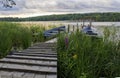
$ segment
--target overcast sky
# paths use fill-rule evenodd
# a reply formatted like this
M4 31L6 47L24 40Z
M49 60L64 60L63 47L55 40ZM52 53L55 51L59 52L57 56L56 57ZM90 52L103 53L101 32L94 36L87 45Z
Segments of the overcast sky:
M12 8L6 8L2 7L1 3L0 6L0 17L9 16L26 17L33 16L44 15L57 14L72 13L82 13L97 12L120 12L120 0L13 0L16 2L16 6L15 6Z

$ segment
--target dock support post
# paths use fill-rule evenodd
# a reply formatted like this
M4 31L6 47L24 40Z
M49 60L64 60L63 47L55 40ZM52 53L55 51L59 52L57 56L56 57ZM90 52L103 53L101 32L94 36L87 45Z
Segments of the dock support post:
M77 31L79 31L79 26L77 22Z
M73 24L73 32L75 30L75 26Z
M84 23L85 25L85 21L83 19L83 26L85 26Z
M70 25L68 23L68 34L70 31Z
M90 26L92 26L92 20L90 18Z
M58 29L58 34L60 34L60 29Z

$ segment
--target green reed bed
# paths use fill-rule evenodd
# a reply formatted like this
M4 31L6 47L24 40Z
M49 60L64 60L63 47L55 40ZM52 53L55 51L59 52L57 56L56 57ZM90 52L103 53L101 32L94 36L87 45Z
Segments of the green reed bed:
M37 26L31 26L30 29L32 33L32 37L33 43L40 42L41 42L45 41L43 33L46 29L45 27Z
M45 41L43 34L43 33L45 29L44 27L32 26L33 27L22 26L21 24L17 23L16 23L0 22L0 58L1 58L7 55L7 53L8 55L10 51L15 50L19 50L28 48L32 44L36 42L41 42Z
M101 77L112 78L120 76L120 42L117 43L111 40L109 40L109 31L110 30L104 29L108 31L104 32L104 38L93 37L85 35L78 31L70 35L66 34L63 34L59 35L57 44L58 56L58 78L97 78Z
M7 55L8 53L9 55L9 52L13 49L25 49L31 45L32 40L31 31L30 32L29 28L21 26L18 24L3 22L1 22L0 25L0 57L3 57Z
M46 26L41 24L40 26L38 25L36 25L30 26L30 30L32 33L32 42L34 43L39 42L43 42L48 40L52 38L54 37L46 38L45 38L43 33L44 33L45 30L50 30L48 29L56 28L58 26L56 25L50 25Z

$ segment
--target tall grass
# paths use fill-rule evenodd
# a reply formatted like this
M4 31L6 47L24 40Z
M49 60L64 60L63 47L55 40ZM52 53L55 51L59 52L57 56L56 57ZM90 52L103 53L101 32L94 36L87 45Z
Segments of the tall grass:
M13 47L15 49L20 49L20 48L24 49L30 46L32 41L32 38L31 33L29 29L29 28L21 26L20 25L20 24L9 23L5 22L0 22L0 57L3 57L9 53L11 49L12 51Z
M0 58L6 56L12 47L12 41L10 37L7 36L10 36L9 30L8 32L6 29L2 29L1 31L0 29Z
M57 27L57 25L47 25L47 26L40 24L40 27L39 25L35 25L33 24L34 25L29 27L31 32L32 32L33 36L32 34L32 39L33 43L39 42L43 42L47 40L49 40L45 38L43 33L44 33L45 30L47 30Z
M119 62L120 56L120 47L119 49L120 43L119 45L120 41L117 45L114 41L108 39L109 35L111 35L109 31L109 30L104 29L106 30L104 38L105 39L101 38L88 36L78 31L68 36L68 34L64 35L65 34L61 34L58 39L57 47L58 53L58 78L96 78L103 77L112 78L120 76L120 60ZM66 36L68 39L68 45L66 45ZM67 46L69 47L66 47Z
M12 50L19 50L29 48L27 47L31 46L32 43L41 42L45 41L43 33L46 29L44 28L46 27L36 26L30 26L32 27L26 26L22 26L22 24L16 23L0 22L0 58L1 58L7 55Z
M32 33L32 39L33 43L40 42L41 42L45 41L43 33L46 29L45 27L35 26L31 26L30 29Z

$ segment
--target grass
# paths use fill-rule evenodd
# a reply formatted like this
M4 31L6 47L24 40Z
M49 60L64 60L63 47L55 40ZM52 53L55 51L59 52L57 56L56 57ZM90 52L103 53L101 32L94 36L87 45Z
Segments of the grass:
M105 28L104 33L104 37L102 38L93 37L85 35L78 31L70 35L66 34L68 33L59 35L57 46L58 54L58 78L94 78L105 77L110 78L119 77L120 75L120 60L119 62L120 56L120 42L118 39L117 43L115 40L114 42L116 30L114 29L113 31L109 30L111 29Z
M41 26L41 24L39 25L31 25L30 27L28 26L24 26L24 24L16 23L4 22L0 22L0 58L2 58L6 56L6 55L10 53L10 51L15 50L20 50L25 49L32 45L33 44L39 42L43 42L47 40L45 39L44 38L43 32L47 29L54 27L56 26L54 26L48 25L50 26L46 28L45 26Z
M25 49L31 45L32 39L31 33L30 29L26 27L20 26L20 24L9 23L5 22L0 22L0 44L1 42L0 47L0 56L1 58L7 55L8 53L9 55L9 53L13 48L16 49L16 50L22 48L20 49Z
M44 37L43 32L46 30L45 27L35 26L31 26L30 29L33 35L32 36L33 43L40 42L44 41Z

